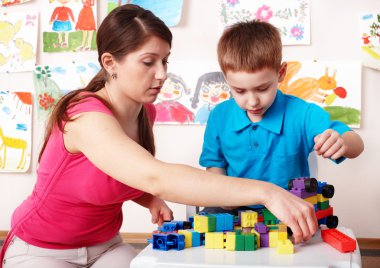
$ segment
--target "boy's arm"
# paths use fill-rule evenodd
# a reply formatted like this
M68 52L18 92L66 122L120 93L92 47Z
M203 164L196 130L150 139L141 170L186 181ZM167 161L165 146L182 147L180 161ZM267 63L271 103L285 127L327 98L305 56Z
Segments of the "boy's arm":
M342 137L347 147L347 152L343 155L348 158L355 158L361 154L363 152L364 148L364 143L362 139L356 132L352 131L347 131L349 132L345 132Z

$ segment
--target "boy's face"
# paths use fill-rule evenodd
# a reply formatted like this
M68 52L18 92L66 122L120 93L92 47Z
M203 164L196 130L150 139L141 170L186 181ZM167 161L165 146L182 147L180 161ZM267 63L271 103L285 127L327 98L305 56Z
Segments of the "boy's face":
M249 119L253 122L257 122L261 121L265 113L272 104L276 96L278 83L284 79L286 72L286 63L283 63L278 72L273 69L266 68L255 72L250 72L240 71L236 72L228 71L225 74L225 78L231 89L231 93L239 107L247 112Z

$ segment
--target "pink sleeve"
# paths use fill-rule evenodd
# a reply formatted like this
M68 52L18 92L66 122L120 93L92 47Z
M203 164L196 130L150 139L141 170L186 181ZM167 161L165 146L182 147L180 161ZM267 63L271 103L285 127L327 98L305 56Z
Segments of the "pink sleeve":
M154 105L152 104L146 104L144 105L148 113L149 118L151 122L151 125L153 125L155 121L156 117L156 109Z
M94 97L88 97L84 99L81 102L74 105L68 109L68 113L69 117L71 117L77 114L85 112L100 112L105 113L111 115L113 115L112 111L106 106L98 99Z

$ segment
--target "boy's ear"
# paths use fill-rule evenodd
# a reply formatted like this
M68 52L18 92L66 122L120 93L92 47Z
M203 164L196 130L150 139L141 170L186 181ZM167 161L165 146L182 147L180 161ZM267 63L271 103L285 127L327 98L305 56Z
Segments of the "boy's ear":
M280 83L284 80L286 73L287 67L287 63L285 62L283 62L280 67L279 74L278 82Z
M104 53L103 53L101 57L101 61L102 65L109 74L112 74L114 71L114 67L115 69L116 62L114 58L111 53L106 52Z

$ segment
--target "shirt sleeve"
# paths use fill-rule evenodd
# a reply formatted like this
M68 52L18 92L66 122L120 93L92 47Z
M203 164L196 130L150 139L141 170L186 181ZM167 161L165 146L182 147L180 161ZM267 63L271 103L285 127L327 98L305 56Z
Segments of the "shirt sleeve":
M217 111L213 110L210 114L207 124L204 136L204 140L202 152L200 157L199 164L204 167L212 167L225 168L227 164L222 151L219 134L217 118L218 116Z
M313 151L314 145L315 145L314 138L328 129L332 129L336 131L341 135L348 131L352 131L347 125L339 121L331 121L330 116L327 112L320 107L314 104L311 104L306 114L305 124L306 134L309 150L309 152ZM339 163L343 161L339 160L333 162Z

